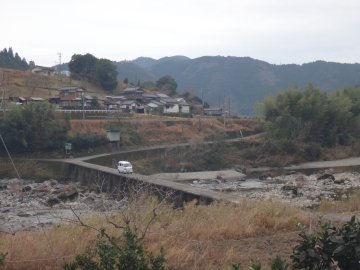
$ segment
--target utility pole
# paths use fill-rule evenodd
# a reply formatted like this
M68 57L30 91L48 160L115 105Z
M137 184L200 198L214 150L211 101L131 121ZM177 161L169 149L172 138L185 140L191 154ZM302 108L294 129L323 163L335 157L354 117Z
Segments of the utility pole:
M231 99L229 95L228 100L228 111L229 117L231 115L230 111L231 103Z
M62 53L58 53L59 61L59 65L63 64L62 63L61 61Z
M82 121L84 127L85 114L84 109L84 92L82 92Z
M202 87L201 92L202 107L202 115L204 115L204 90Z
M57 54L59 59L58 72L59 76L61 74L60 67L61 69L61 64L62 62L61 61L62 53L59 53Z
M0 89L2 88L3 92L2 90L2 97L1 106L3 110L3 116L5 119L6 107L5 101L6 85L6 78L4 73L1 74L0 83Z

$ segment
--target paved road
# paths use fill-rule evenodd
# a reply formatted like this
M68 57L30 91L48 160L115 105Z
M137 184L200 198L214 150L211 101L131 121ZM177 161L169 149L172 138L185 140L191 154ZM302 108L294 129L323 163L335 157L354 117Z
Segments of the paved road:
M302 163L285 167L283 168L287 170L308 169L324 168L339 167L343 167L360 166L360 157L352 157L354 158L349 158L337 160L329 161L322 161L310 162Z
M249 168L248 167L247 172L251 173L252 172L263 172L273 170L293 170L314 169L324 169L328 168L345 167L349 167L360 166L360 157L353 157L351 158L341 159L337 160L325 161L318 161L301 163L284 167L265 167Z

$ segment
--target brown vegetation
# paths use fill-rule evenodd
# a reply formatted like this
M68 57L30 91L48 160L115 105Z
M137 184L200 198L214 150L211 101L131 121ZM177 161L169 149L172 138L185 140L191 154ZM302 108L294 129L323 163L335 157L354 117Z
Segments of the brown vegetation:
M23 71L11 69L0 68L0 74L2 74L3 84L5 87L6 92L5 93L6 97L17 97L21 96L26 97L40 97L46 99L58 95L57 89L62 87L73 86L81 86L87 88L87 94L90 95L105 96L106 92L88 83L81 81L73 80L69 77L61 76L48 76L36 75L29 71Z
M226 126L218 119L213 117L203 118L179 118L141 115L127 118L92 120L71 120L71 126L70 135L85 133L91 131L92 133L105 134L107 129L111 126L117 127L121 129L132 129L143 139L142 144L149 145L184 141L201 140L213 139L214 135L219 133L229 137L240 137L242 132L243 134L254 133L259 124L255 118L236 118L238 117L229 118ZM124 146L130 141L124 140ZM126 131L122 134L126 136Z
M150 251L157 254L163 246L167 264L174 269L228 269L231 263L240 262L247 263L250 258L258 258L265 263L271 257L277 254L288 256L296 239L297 223L308 224L315 218L310 214L298 209L275 202L256 202L244 200L238 205L232 205L218 202L208 206L198 206L193 202L186 205L183 209L174 210L171 205L165 205L158 209L156 219L151 225L144 240L144 245ZM23 232L14 235L0 234L0 252L8 252L6 259L6 269L61 269L62 264L73 259L75 254L82 252L91 239L95 238L96 232L86 227L74 225L60 225L43 231ZM138 228L143 228L148 221L151 214L157 202L151 199L146 201L136 202L129 206L128 211L110 218L114 223L121 224L125 215L130 216L132 224L136 224ZM86 223L97 228L104 228L113 235L121 233L102 218L86 219Z

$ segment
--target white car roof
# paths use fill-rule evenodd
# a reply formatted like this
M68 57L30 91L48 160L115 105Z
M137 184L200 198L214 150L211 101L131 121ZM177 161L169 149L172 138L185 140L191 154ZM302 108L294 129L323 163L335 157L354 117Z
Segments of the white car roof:
M130 164L130 162L128 161L119 161L118 163Z

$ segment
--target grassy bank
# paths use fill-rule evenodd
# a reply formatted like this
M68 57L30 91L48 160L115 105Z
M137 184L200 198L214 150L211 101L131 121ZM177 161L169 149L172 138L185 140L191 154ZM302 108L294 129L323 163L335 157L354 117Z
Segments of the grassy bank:
M182 209L174 210L171 205L166 204L160 206L154 199L146 198L130 203L122 212L107 217L114 223L123 225L124 217L128 217L131 221L130 225L139 232L143 231L152 217L152 212L156 209L156 217L148 229L143 242L147 250L155 254L159 253L160 247L164 249L167 264L174 269L229 269L231 263L240 262L247 263L250 258L258 258L265 262L271 257L280 254L286 257L291 253L291 243L296 240L297 223L309 224L315 217L304 211L277 202L255 202L248 200L244 200L238 205L233 205L222 203L216 203L206 206L198 205L194 202L188 204ZM96 232L88 227L73 224L67 225L63 224L42 231L26 232L19 232L14 235L6 234L0 234L0 252L7 252L6 263L6 269L61 269L64 262L72 260L75 254L82 252L89 241L96 237ZM105 228L112 235L121 235L120 229L116 229L102 216L84 220L86 224L96 228ZM274 247L269 250L269 245Z

